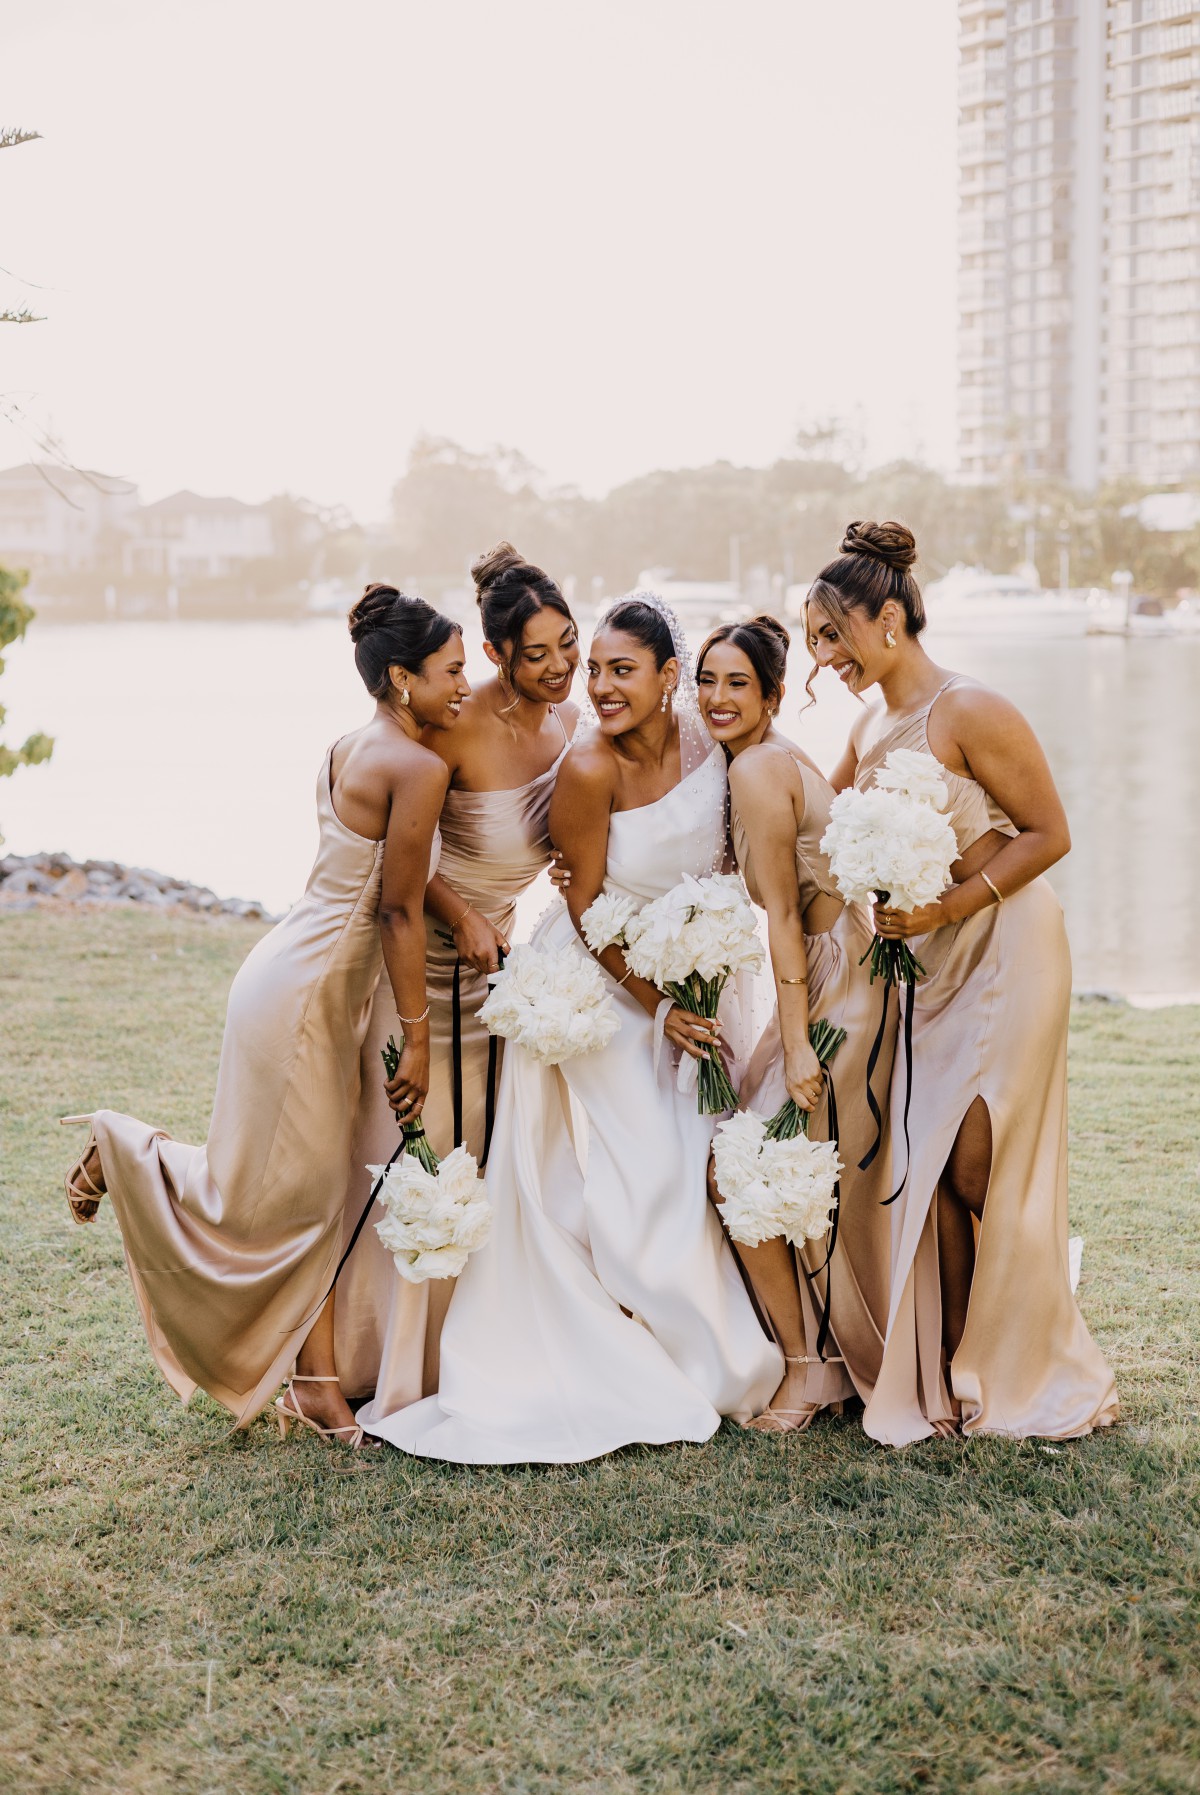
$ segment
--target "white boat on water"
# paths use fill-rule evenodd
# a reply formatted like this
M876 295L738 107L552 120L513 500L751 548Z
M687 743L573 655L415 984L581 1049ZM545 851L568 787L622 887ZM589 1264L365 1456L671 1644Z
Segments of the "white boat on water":
M959 566L923 589L930 630L935 633L985 635L1009 634L1060 637L1082 636L1088 632L1090 618L1094 616L1084 594L1041 589L1019 574L993 574L984 569Z

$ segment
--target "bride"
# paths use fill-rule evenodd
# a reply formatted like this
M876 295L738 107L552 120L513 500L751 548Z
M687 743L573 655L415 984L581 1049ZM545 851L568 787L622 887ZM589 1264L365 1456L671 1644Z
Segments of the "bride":
M674 1059L699 1058L714 1025L664 1000L656 987L630 974L618 947L602 953L622 1025L606 1048L551 1070L511 1044L506 1055L486 1184L495 1211L492 1237L459 1278L442 1337L438 1396L367 1422L370 1432L414 1454L463 1463L579 1462L635 1442L704 1441L726 1415L745 1420L763 1408L780 1382L783 1358L760 1326L704 1189L713 1120L698 1114L694 1085ZM550 831L572 871L566 906L554 908L533 935L538 946L584 950L577 935L579 919L603 887L648 903L690 873L701 876L719 867L725 851L726 762L699 722L685 643L670 613L656 598L638 594L617 602L600 621L588 665L588 686L599 724L565 756L551 808Z

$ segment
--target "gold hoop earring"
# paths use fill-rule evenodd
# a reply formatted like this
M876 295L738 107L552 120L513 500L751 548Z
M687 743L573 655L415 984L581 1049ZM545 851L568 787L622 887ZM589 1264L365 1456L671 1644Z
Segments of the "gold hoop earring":
M894 649L896 645L896 638L890 628L885 631L884 642L887 649Z

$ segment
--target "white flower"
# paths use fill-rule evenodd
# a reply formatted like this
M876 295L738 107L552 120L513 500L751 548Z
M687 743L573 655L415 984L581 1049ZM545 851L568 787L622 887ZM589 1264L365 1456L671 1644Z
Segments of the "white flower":
M672 984L681 984L694 973L706 980L724 980L741 970L757 970L763 963L763 950L756 931L755 914L739 875L715 874L699 879L689 875L661 897L645 905L626 925L626 957L633 971L663 989Z
M404 1153L386 1172L382 1166L368 1166L372 1179L384 1178L377 1199L385 1214L375 1225L380 1239L392 1254L399 1274L408 1282L419 1283L434 1278L458 1276L470 1253L486 1241L491 1228L491 1211L474 1157L461 1145L440 1162L436 1173L428 1172L411 1153Z
M893 749L886 756L883 768L874 776L877 788L893 790L916 801L930 804L936 810L943 810L948 800L948 790L945 780L945 769L933 755L924 751Z
M601 1048L610 1041L621 1023L609 986L600 968L575 943L561 949L541 948L519 943L510 953L501 972L490 976L491 991L477 1012L490 1032L506 1037L530 1053L537 1061L549 1065Z
M609 946L622 943L626 927L637 908L635 900L627 895L603 890L580 918L583 935L592 951L598 954Z
M820 847L829 858L831 871L843 897L852 902L865 902L875 893L887 891L890 906L908 913L936 900L950 883L950 868L959 854L951 821L925 802L898 791L875 788L865 790L847 789L832 800L829 823Z
M764 1118L750 1110L739 1110L716 1126L713 1145L714 1161L718 1192L726 1199L736 1198L757 1176L759 1154L764 1142L766 1122Z

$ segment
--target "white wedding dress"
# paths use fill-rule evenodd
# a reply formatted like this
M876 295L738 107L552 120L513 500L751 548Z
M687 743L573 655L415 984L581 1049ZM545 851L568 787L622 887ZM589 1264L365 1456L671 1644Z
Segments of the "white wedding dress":
M713 1118L698 1115L694 1082L679 1078L669 1047L656 1054L656 1023L621 988L613 986L621 1026L607 1048L548 1069L511 1044L506 1054L486 1183L494 1212L492 1236L458 1279L442 1335L439 1394L367 1423L369 1432L412 1454L462 1463L580 1462L633 1443L700 1442L712 1436L724 1415L746 1420L766 1406L782 1378L783 1359L758 1322L705 1190ZM605 887L645 902L668 891L685 872L706 875L721 862L725 839L725 761L705 735L693 769L663 799L611 817ZM562 903L537 926L535 944L584 950Z

